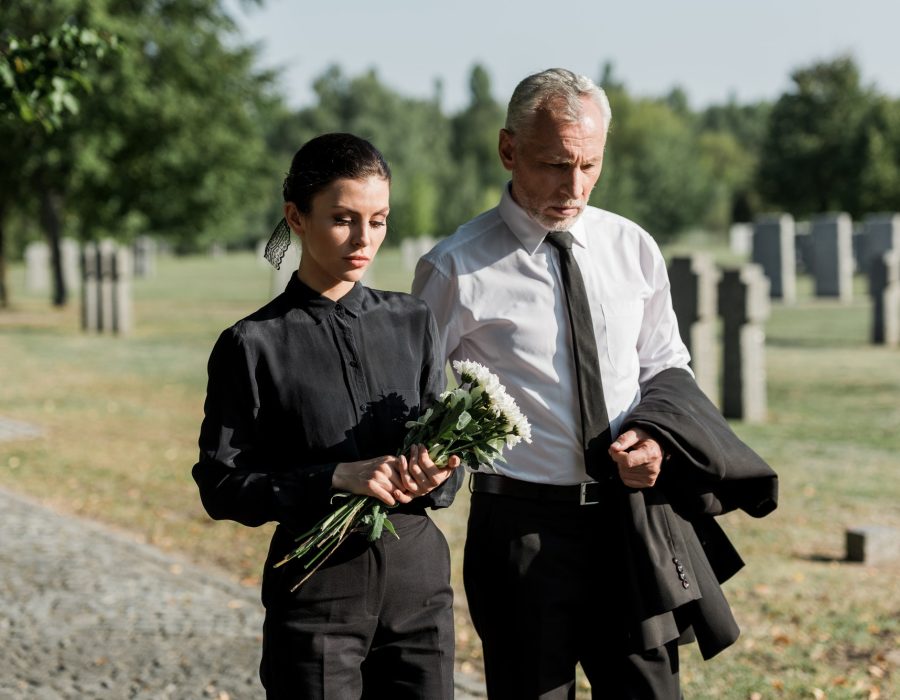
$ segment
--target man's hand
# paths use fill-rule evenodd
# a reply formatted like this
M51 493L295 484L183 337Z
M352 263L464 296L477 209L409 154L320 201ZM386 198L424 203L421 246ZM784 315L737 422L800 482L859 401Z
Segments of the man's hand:
M448 459L448 464L444 467L437 466L431 459L425 446L420 444L411 446L406 470L401 474L405 488L410 493L416 496L425 495L439 486L460 466L461 460L455 454Z
M646 488L651 487L655 484L660 472L664 455L661 447L658 442L641 429L637 428L627 431L619 436L609 449L609 454L617 465L620 478L625 485L632 488Z
M338 464L333 474L332 485L335 489L356 494L375 497L390 506L400 503L409 503L416 494L409 494L401 474L406 474L408 467L406 457L383 456L360 461Z

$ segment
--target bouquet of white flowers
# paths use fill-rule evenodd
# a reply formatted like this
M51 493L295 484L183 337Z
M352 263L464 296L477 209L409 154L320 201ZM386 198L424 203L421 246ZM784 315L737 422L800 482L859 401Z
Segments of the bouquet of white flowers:
M503 447L512 447L521 441L531 442L531 425L494 374L480 364L469 361L453 361L453 367L460 376L460 386L442 393L437 404L429 408L416 420L406 423L408 431L399 454L405 454L413 444L424 444L436 466L445 466L452 455L457 455L463 464L475 469L480 465L490 467L494 461L502 461ZM333 497L345 500L337 509L297 538L298 546L275 566L280 566L298 557L307 573L292 591L305 582L340 545L352 531L364 531L371 542L377 540L385 529L397 536L395 529L387 517L390 507L374 497L341 493Z

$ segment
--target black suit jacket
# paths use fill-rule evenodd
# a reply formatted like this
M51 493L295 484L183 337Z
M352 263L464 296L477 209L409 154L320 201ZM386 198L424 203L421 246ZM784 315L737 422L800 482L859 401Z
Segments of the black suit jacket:
M777 507L778 477L765 461L736 436L719 411L700 390L690 373L681 369L668 369L656 375L642 387L642 399L626 420L622 431L638 426L657 438L668 455L657 484L650 489L630 489L622 484L616 499L626 545L625 600L632 611L630 637L635 648L652 649L676 638L686 641L696 638L703 658L711 657L734 642L740 633L719 584L728 579L744 565L741 558L713 517L738 508L755 517L762 517Z

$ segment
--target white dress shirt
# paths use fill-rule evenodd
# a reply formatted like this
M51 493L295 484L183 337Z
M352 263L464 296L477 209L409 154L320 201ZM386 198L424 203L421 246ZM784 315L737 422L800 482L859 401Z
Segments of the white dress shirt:
M505 453L506 462L493 465L497 473L533 482L571 484L587 480L581 443L581 419L570 331L557 251L544 238L548 232L515 203L506 187L499 205L460 227L455 234L437 244L417 265L412 291L427 302L435 315L445 353L450 360L463 359L479 362L495 373L532 424L533 444L521 443ZM658 247L647 232L623 217L589 206L570 230L575 240L573 252L582 274L591 306L605 400L613 437L641 396L640 384L664 369L673 367L688 368L689 354L680 337L672 306L666 266Z

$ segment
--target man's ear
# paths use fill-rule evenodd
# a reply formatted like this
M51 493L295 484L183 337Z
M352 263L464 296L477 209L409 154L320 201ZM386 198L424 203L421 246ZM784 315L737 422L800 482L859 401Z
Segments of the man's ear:
M504 128L499 131L499 138L498 151L501 162L506 170L511 171L513 168L515 160L515 135Z

